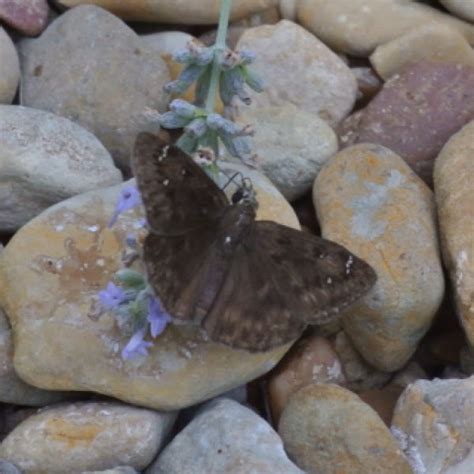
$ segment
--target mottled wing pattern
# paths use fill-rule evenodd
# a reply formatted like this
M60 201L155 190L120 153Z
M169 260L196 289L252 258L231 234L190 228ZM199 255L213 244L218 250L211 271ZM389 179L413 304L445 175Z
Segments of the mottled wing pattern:
M265 256L266 263L264 271L273 282L276 290L293 297L289 301L295 314L309 324L323 324L335 318L339 313L366 293L376 282L376 273L368 264L337 243L298 231L271 221L257 221L255 225L251 243L252 247Z
M240 349L244 349L252 352L268 350L272 348L292 341L299 337L306 326L305 322L295 316L293 305L293 296L283 288L278 288L271 276L270 272L265 269L266 259L259 249L241 243L237 248L230 263L226 277L221 289L212 307L203 321L203 325L207 333L212 340Z
M141 133L137 137L132 158L132 166L145 208L148 223L153 232L162 235L179 235L202 226L220 216L225 208L229 204L225 195L196 163L185 153L173 145L168 145L158 137L148 133Z

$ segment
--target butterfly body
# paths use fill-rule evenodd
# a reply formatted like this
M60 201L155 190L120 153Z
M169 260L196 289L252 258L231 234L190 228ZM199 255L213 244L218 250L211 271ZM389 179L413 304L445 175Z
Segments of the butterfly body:
M340 245L270 221L255 221L255 209L249 199L238 199L231 205L223 192L190 157L175 147L169 147L150 134L140 134L137 139L132 164L145 207L150 230L144 245L144 260L149 282L167 311L176 319L195 323L201 325L212 340L250 351L262 351L295 340L308 324L321 324L338 316L339 312L365 293L375 282L376 277L372 268Z

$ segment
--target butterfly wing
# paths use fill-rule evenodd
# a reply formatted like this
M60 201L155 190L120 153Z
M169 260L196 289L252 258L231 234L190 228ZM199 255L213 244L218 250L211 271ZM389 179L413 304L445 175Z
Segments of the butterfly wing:
M162 235L180 235L202 226L217 218L229 204L224 193L188 155L175 146L169 145L159 138L149 133L141 133L137 137L132 158L132 166L145 208L148 223L153 232Z
M369 265L336 243L310 235L270 221L257 221L236 251L225 280L212 308L204 321L204 326L211 339L236 347L252 351L266 350L293 340L299 335L307 324L323 324L337 317L339 313L369 290L376 280L376 274Z

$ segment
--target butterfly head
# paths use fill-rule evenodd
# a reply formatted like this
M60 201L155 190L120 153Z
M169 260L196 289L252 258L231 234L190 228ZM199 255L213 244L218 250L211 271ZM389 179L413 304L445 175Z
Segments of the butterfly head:
M253 209L257 209L258 203L256 198L256 194L250 179L242 177L241 184L238 188L232 195L231 200L233 205L246 206L252 207Z

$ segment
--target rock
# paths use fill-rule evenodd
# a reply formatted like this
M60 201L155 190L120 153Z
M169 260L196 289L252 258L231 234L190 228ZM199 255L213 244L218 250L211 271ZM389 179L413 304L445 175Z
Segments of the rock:
M304 387L291 397L281 417L278 430L289 456L308 474L324 473L353 474L365 474L371 472L384 473L411 474L410 466L387 428L377 414L355 394L339 386L330 384L315 384Z
M415 382L420 379L428 379L428 376L424 369L416 362L410 361L404 368L394 375L393 379L391 380L390 385L403 388L404 389L410 384Z
M434 180L442 249L445 264L449 273L458 315L470 344L474 346L474 245L473 241L474 201L472 189L472 176L474 176L474 119L447 142L435 162Z
M33 386L29 385L19 378L14 369L13 364L13 344L10 326L4 312L0 309L0 402L28 406L42 406L62 400L68 397L66 393L42 390Z
M233 401L225 399L218 399L207 404L204 408L169 444L147 470L146 474L202 474L240 474L247 473L270 474L304 474L286 457L281 440L273 429L261 418L249 409Z
M0 64L2 65L0 71L0 104L10 104L14 99L20 78L20 71L18 55L15 46L10 38L3 28L0 27Z
M20 42L20 58L22 70L21 99L22 105L50 111L75 121L96 135L110 152L120 167L127 167L130 153L137 134L141 131L155 131L159 127L148 114L150 109L165 110L168 99L163 90L164 84L169 81L169 74L165 62L126 25L112 14L95 6L85 5L66 12L53 21L38 39L28 40Z
M386 148L378 145L361 144L344 149L336 154L322 170L315 181L313 196L323 236L345 246L372 266L377 274L377 282L370 292L343 315L342 320L344 330L362 356L373 366L383 371L395 371L404 366L415 350L419 341L427 331L443 297L444 283L437 239L433 195L426 185L415 175L401 158Z
M469 21L474 22L474 3L464 0L440 0L441 3L450 11L456 15Z
M194 325L170 325L151 350L149 357L142 357L124 362L119 354L129 338L118 331L113 314L105 313L98 322L88 317L91 304L120 266L120 256L125 244L126 235L137 233L137 220L144 215L137 211L124 214L111 230L107 226L121 190L120 186L80 195L51 207L18 231L4 250L0 262L0 303L8 313L15 333L15 369L23 379L40 387L57 390L93 391L151 408L171 410L189 406L243 384L271 370L288 349L289 344L264 353L249 353L206 341L201 331ZM245 167L228 163L228 171L241 172L251 178L260 204L258 218L277 221L298 228L297 218L289 205L271 183L256 171L246 171ZM36 324L31 324L32 314Z
M37 413L37 408L26 408L8 404L0 404L0 442L20 423L33 414Z
M213 0L201 0L197 2L193 0L129 0L125 3L121 0L55 0L61 5L68 7L89 3L103 7L125 20L179 24L204 25L217 23L219 17L220 3ZM232 3L231 20L236 20L264 10L276 5L279 0L234 0Z
M385 83L384 87L366 108L350 117L340 126L340 137L342 144L346 146L357 143L373 143L385 146L401 156L424 181L431 185L434 160L447 140L467 123L474 118L474 67L448 63L426 61L408 67Z
M232 23L231 26L247 28L259 26L266 24L277 24L281 19L281 17L278 6L273 6L265 10L260 11L245 17Z
M140 474L135 469L129 466L121 466L112 469L108 469L103 471L85 471L80 474Z
M49 206L71 196L95 189L120 183L122 179L121 173L115 166L108 152L95 136L71 121L48 112L14 105L0 105L0 175L2 183L0 189L0 232L13 232Z
M378 370L367 363L357 351L351 341L343 331L340 331L334 339L334 349L341 364L343 373L346 381L344 386L349 389L356 392L360 392L372 389L383 387L390 378L390 374L386 372Z
M3 474L22 474L20 470L17 467L10 463L6 461L0 460L0 472Z
M271 105L278 106L291 102L300 109L318 115L331 125L337 125L351 110L356 99L357 85L356 80L344 62L320 41L302 27L290 21L284 20L275 25L268 25L251 28L244 32L237 45L237 49L248 49L254 52L259 59L252 64L253 71L266 81L265 90L261 93L250 92L254 107L259 108ZM298 84L295 90L295 80Z
M388 386L378 389L377 388L359 392L358 395L360 399L372 408L380 417L387 427L391 427L391 422L396 404L403 390L403 388L393 385L386 385Z
M48 18L49 9L47 0L0 0L0 21L4 22L24 35L35 36L41 33L46 26Z
M344 384L345 380L340 361L329 341L317 335L311 335L295 344L278 365L271 373L267 383L268 399L274 425L277 425L281 414L287 403L289 398L301 388L314 383L325 383Z
M13 430L4 440L0 447L0 457L15 464L27 474L40 473L57 474L108 469L123 465L128 465L139 470L144 469L153 459L161 448L173 425L176 415L172 413L160 413L145 409L109 402L85 402L50 407L42 410L24 421Z
M465 38L459 32L441 25L427 25L411 31L385 44L378 46L370 58L371 63L379 75L386 80L400 72L409 65L418 63L423 60L437 61L449 63L463 64L469 66L474 66L474 51Z
M463 372L468 375L474 375L474 349L467 345L461 349L460 356L460 365Z
M280 6L279 4L280 13L281 17L287 20L293 21L295 22L296 21L297 9L297 5L299 0L280 0Z
M448 380L435 379L431 381L421 380L409 386L402 395L397 404L393 420L392 432L399 440L413 468L415 473L444 474L471 474L474 461L474 377L461 380L452 379Z
M383 85L383 83L374 70L370 67L352 67L351 70L353 74L357 81L358 87L357 99L358 105L362 103L365 104L370 100L379 92Z
M404 0L340 0L336 2L329 2L325 0L300 0L297 6L297 16L299 23L312 32L334 50L341 51L356 56L369 56L375 48L400 36L411 30L416 30L422 25L434 25L438 24L448 26L463 34L470 44L474 44L474 26L445 14L436 9L416 2Z
M332 129L321 119L317 115L304 111L288 103L280 107L247 108L237 120L242 124L253 124L256 132L253 138L253 151L257 154L256 167L268 177L284 196L287 200L292 201L302 196L310 190L313 182L322 167L333 154L337 152L338 145L336 136Z

